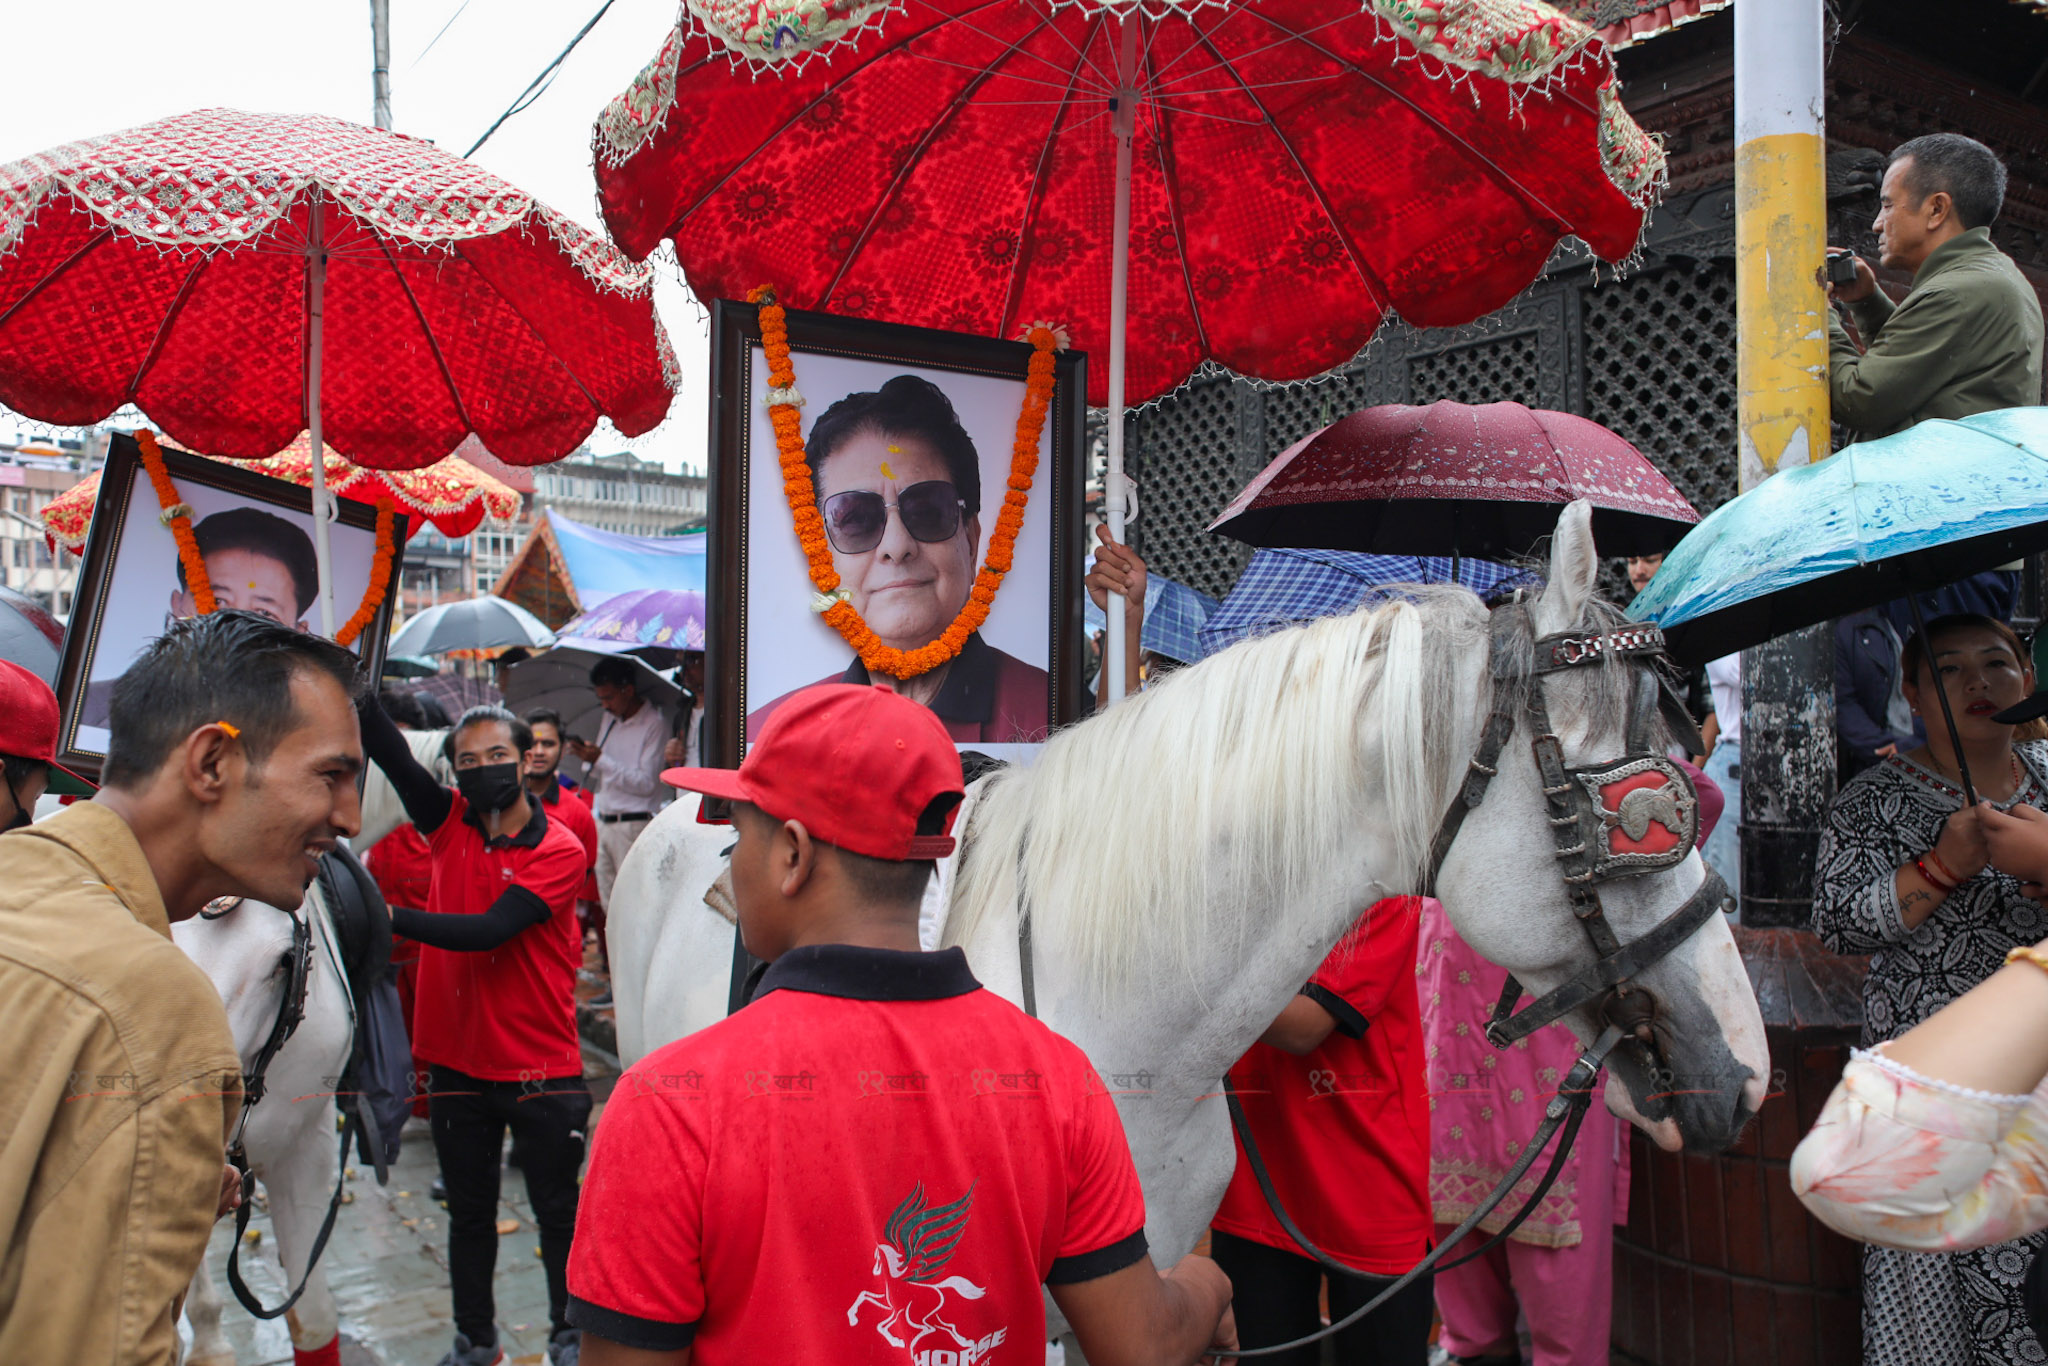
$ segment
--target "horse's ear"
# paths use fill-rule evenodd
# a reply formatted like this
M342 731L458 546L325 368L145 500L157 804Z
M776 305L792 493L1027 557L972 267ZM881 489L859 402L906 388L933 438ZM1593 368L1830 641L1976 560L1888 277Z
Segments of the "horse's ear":
M1567 505L1561 512L1553 538L1547 588L1540 599L1538 628L1544 633L1567 631L1579 622L1596 589L1599 563L1591 526L1592 505L1582 498Z

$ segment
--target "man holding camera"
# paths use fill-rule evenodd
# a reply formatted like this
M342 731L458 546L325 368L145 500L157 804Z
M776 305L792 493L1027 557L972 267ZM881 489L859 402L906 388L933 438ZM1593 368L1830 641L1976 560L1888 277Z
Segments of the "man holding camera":
M1866 437L1886 436L1931 418L1954 419L1990 410L2039 404L2042 392L2043 313L2038 296L2013 261L1990 242L1989 228L2002 207L2007 171L1987 147L1965 136L1942 133L1909 140L1894 151L1884 175L1876 224L1885 267L1913 273L1913 285L1896 305L1878 287L1870 265L1853 255L1837 253L1827 274L1829 297L1844 305L1864 344L1860 351L1838 319L1830 316L1830 385L1834 419Z

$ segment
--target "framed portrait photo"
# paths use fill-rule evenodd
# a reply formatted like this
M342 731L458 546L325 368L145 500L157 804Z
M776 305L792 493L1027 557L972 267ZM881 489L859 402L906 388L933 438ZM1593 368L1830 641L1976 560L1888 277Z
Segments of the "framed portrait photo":
M706 661L710 692L707 763L736 766L764 722L791 693L820 682L887 683L935 711L959 747L1014 759L1081 714L1082 564L1085 356L1059 352L1034 478L1009 569L984 621L951 660L917 679L871 677L853 649L813 606L818 595L788 502L767 404L768 368L755 305L721 301L715 304L708 588L713 609ZM963 610L986 557L1009 482L1032 347L1024 343L789 310L786 318L807 460L841 586L869 629L891 646L912 651L938 640Z
M114 683L172 620L198 612L175 542L133 436L115 434L102 472L57 686L62 711L58 761L96 777L107 749ZM257 611L303 631L318 629L317 577L310 489L164 446L161 455L181 500L191 507L194 534L219 606ZM337 498L338 515L330 525L332 588L337 623L354 613L370 582L376 552L375 507ZM389 593L354 646L374 671L381 667L395 593ZM402 512L394 520L395 557L389 582L398 584L407 525Z

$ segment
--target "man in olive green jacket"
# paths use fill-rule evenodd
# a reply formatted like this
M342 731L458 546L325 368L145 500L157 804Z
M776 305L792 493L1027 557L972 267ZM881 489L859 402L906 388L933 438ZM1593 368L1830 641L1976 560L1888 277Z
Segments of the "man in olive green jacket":
M1830 287L1830 297L1844 304L1865 345L1861 352L1831 312L1830 383L1834 419L1866 438L1888 435L1930 418L1957 418L1989 410L2042 403L2043 314L2038 295L2011 259L1990 243L1989 226L2001 208L2007 173L1988 147L1958 134L1934 134L1911 140L1894 151L1884 177L1876 223L1886 267L1914 272L1912 288L1896 306L1878 287L1870 267L1858 257L1856 283Z
M7 1366L166 1366L177 1357L177 1306L204 1254L214 1220L238 1203L237 1181L223 1150L241 1099L240 1061L216 987L173 943L168 928L224 894L296 908L316 871L316 857L358 828L361 749L352 703L358 662L346 649L247 612L223 611L174 624L117 683L102 789L96 799L0 837L0 1036L8 1059L0 1071L0 1362Z

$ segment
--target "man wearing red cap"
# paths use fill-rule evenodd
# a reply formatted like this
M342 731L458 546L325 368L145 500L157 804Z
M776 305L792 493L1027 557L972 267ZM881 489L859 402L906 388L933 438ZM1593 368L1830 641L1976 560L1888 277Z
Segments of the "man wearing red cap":
M817 1361L955 1365L1036 1359L1044 1341L1043 1285L1095 1364L1195 1361L1211 1346L1234 1346L1227 1280L1209 1259L1189 1256L1162 1277L1146 1251L1143 1198L1112 1098L1079 1049L976 983L959 948L919 953L917 908L934 861L954 848L945 828L964 791L958 756L937 716L886 689L833 684L804 689L780 706L739 770L675 769L663 775L672 785L734 801L733 887L744 944L769 965L749 1005L732 1017L653 1053L622 1076L595 1137L570 1265L571 1321L583 1329L583 1364Z
M30 825L37 802L46 792L55 795L89 795L96 790L94 785L55 762L60 711L53 691L42 678L12 662L0 660L0 747L0 775L4 775L5 793L0 798L0 832Z

